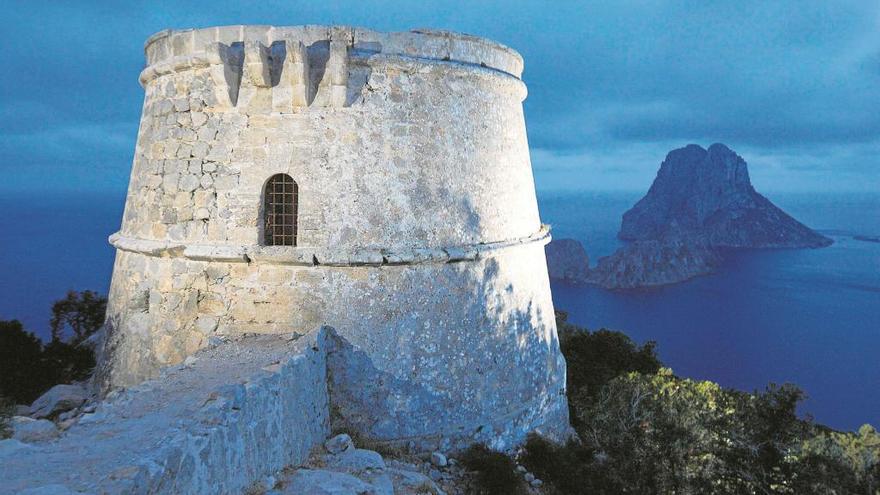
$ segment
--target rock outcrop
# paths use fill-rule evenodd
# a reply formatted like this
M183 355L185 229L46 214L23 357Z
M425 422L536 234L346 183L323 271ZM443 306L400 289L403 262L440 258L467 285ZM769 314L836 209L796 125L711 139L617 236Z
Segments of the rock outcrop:
M590 269L586 252L579 242L571 239L553 240L546 249L549 278L568 282L594 284L609 289L628 289L676 283L713 272L723 259L718 248L816 248L830 245L832 240L813 231L787 214L757 192L751 184L746 162L723 144L714 144L707 150L695 144L671 151L663 162L649 191L636 205L624 214L619 238L630 242L610 256L601 258L595 268Z
M831 245L831 239L816 233L784 212L755 190L751 184L746 162L723 144L716 143L706 149L694 144L669 152L648 192L632 209L624 214L619 238L631 241L671 238L689 241L697 237L714 247L757 248L815 248Z
M30 416L37 419L46 418L54 418L63 413L76 408L83 404L88 399L88 392L83 386L74 384L60 384L53 387L33 402L30 409Z
M551 279L560 280L575 283L581 282L585 280L589 271L589 258L583 246L579 241L572 239L555 239L546 245L545 250L547 261L549 275Z
M672 284L712 272L721 263L721 258L716 250L700 242L689 242L674 239L637 241L624 246L611 255L600 259L597 266L589 272L585 282L611 289L627 289Z

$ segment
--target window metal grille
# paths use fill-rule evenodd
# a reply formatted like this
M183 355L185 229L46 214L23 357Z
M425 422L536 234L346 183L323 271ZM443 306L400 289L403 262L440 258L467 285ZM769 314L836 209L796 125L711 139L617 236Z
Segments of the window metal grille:
M288 174L276 174L270 178L265 187L264 200L264 244L271 246L297 246L298 185Z

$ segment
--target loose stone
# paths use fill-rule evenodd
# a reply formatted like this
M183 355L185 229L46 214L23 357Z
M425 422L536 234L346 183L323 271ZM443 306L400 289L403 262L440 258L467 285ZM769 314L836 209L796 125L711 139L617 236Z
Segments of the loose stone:
M353 443L351 437L345 433L334 436L325 443L325 447L328 452L332 454L337 454L353 447Z

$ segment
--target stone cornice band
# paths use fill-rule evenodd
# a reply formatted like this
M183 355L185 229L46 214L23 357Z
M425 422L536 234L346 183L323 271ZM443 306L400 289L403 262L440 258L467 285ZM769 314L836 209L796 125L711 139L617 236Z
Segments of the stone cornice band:
M194 244L182 242L153 240L129 237L117 232L109 237L109 243L119 250L156 257L181 258L197 261L251 263L309 266L366 266L436 264L478 260L501 250L537 243L546 244L551 239L549 226L544 225L535 233L527 237L472 245L432 248L413 248L340 250L325 248L274 246L248 246L221 244Z

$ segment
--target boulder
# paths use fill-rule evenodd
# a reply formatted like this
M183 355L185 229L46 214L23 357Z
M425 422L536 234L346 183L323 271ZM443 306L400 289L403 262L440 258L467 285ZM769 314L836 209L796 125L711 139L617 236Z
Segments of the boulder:
M548 270L548 274L551 279L560 280L573 283L584 282L589 271L589 258L583 246L579 241L572 239L553 239L545 248Z
M71 410L78 407L84 403L89 396L85 388L79 385L60 384L53 387L43 395L33 402L30 409L30 416L34 418L53 418L64 412Z
M351 437L345 433L334 436L325 442L325 447L328 452L332 454L337 454L353 447L353 443Z
M430 457L431 463L435 466L439 467L443 467L447 466L448 462L446 456L440 452L433 452Z
M11 419L10 424L12 431L12 438L21 442L30 443L45 441L59 437L59 430L53 422L43 419L36 419L20 416L16 416Z

